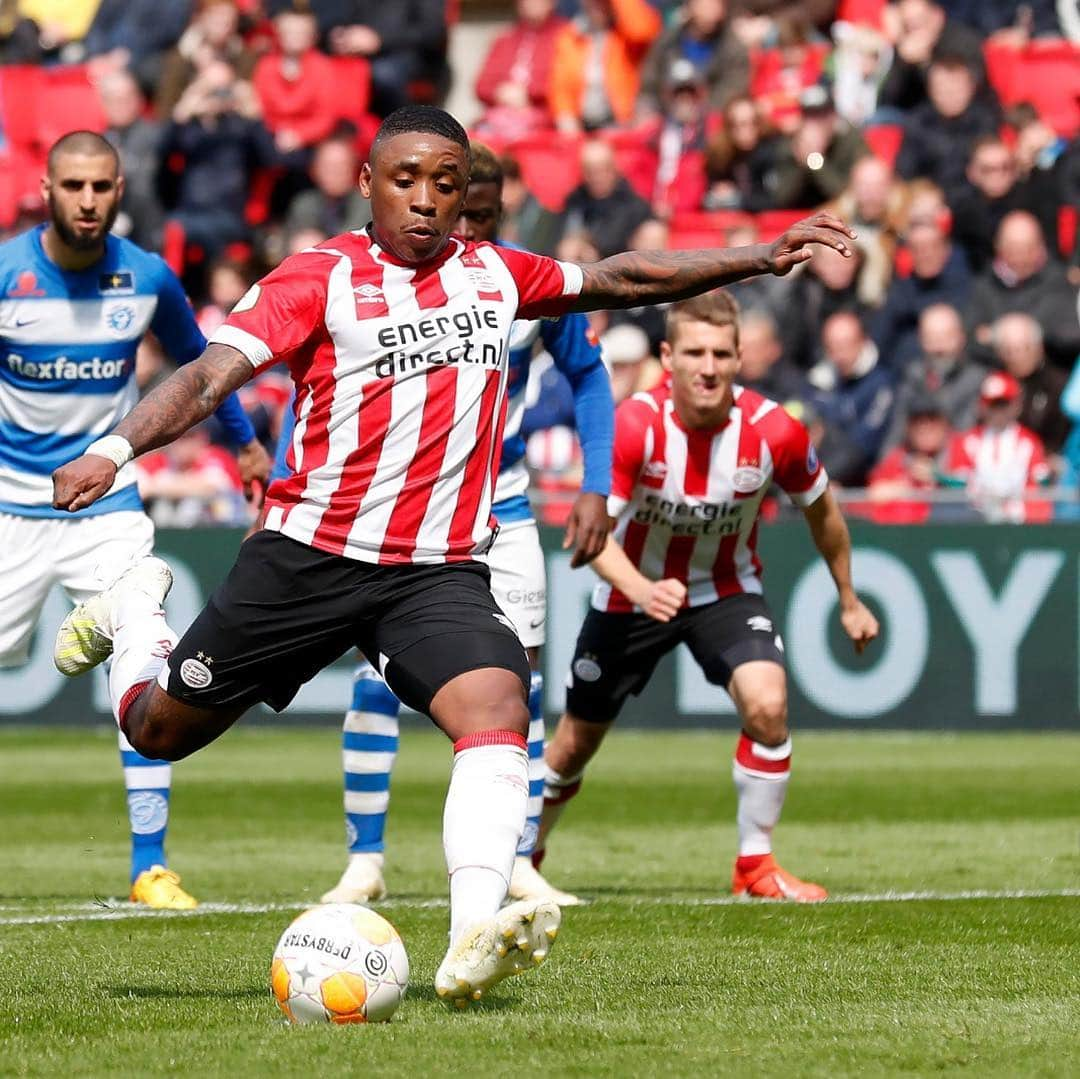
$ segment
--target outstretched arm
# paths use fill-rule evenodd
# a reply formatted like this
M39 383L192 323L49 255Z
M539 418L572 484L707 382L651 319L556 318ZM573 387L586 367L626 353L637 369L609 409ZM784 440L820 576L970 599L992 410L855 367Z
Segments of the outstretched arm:
M760 274L783 275L813 255L809 245L815 243L834 248L848 258L852 253L850 242L856 235L841 219L823 211L795 224L771 245L760 244L728 249L662 252L645 251L625 252L583 267L583 286L571 310L584 311L607 308L625 308L684 299Z
M76 511L85 508L104 495L112 485L119 467L135 456L167 444L211 414L227 396L251 378L254 370L250 362L239 350L213 342L199 359L182 366L149 394L121 421L110 435L91 446L86 454L54 471L54 508ZM95 447L101 448L105 453L95 452Z
M838 592L842 625L853 644L857 653L861 654L867 645L879 635L878 621L856 594L851 579L851 542L847 524L833 493L827 489L821 496L803 510L815 544L830 571Z

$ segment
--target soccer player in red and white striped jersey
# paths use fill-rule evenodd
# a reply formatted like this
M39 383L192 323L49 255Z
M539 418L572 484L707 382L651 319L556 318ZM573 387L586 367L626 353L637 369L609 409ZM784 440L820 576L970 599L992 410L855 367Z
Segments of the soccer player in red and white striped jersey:
M672 306L660 357L670 377L662 387L626 400L617 411L612 492L608 503L615 530L594 566L601 578L576 646L565 712L545 754L548 769L539 850L541 858L548 831L580 785L581 775L629 694L642 691L661 656L685 642L710 682L729 691L743 721L733 766L738 798L739 853L732 878L735 894L813 902L826 898L826 890L783 871L772 856L772 834L783 805L791 763L782 642L764 598L756 542L761 501L774 483L803 510L815 543L837 584L843 627L859 652L878 635L878 623L851 588L849 532L804 427L775 402L735 384L739 362L737 308L726 292L719 292Z
M111 656L110 693L117 720L139 752L156 759L179 759L211 742L260 699L280 710L315 673L352 647L360 647L402 701L432 717L456 748L442 832L451 892L451 945L435 978L439 995L465 1001L545 957L559 922L558 908L548 900L522 901L500 910L526 813L529 666L521 643L492 598L482 554L492 535L490 510L506 406L508 339L513 319L675 300L759 273L787 273L819 242L850 256L850 229L826 213L796 224L773 244L718 251L624 253L584 267L451 237L469 183L470 151L464 129L442 109L411 105L385 118L360 174L360 190L371 202L372 224L288 259L247 293L201 357L158 386L114 430L54 474L54 505L76 511L104 495L122 462L174 439L266 364L284 360L298 389L292 478L271 485L266 528L246 540L227 579L179 642L160 608L172 577L159 559L140 562L104 592L76 608L59 630L54 657L63 673L78 674ZM588 562L601 551L609 528L603 499L578 518L576 563Z

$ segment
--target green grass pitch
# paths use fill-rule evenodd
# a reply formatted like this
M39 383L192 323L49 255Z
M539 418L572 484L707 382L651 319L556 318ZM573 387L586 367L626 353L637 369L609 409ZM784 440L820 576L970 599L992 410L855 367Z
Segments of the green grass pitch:
M343 865L338 738L332 730L261 731L253 721L175 769L170 854L185 883L207 905L239 904L246 910L132 917L123 895L127 868L127 831L115 741L103 733L4 731L0 746L0 1074L121 1076L462 1075L628 1076L961 1074L1080 1076L1080 736L801 735L778 853L788 868L824 883L838 900L815 908L759 903L723 904L734 844L731 735L616 733L556 833L547 868L553 881L589 897L590 905L565 912L563 933L544 968L499 986L485 1003L459 1014L438 1002L430 983L446 942L445 885L439 831L450 749L440 737L407 725L393 790L387 875L395 900L381 907L403 934L412 962L412 987L394 1022L382 1027L289 1028L267 994L269 956L293 909L313 903Z

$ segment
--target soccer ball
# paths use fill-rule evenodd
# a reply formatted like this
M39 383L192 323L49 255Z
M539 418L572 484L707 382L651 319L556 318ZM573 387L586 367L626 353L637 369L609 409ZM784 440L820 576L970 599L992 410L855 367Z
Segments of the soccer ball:
M291 1022L302 1024L328 1022L340 1024L389 1021L404 997L409 977L408 957L398 932L387 920L366 907L349 904L333 904L311 908L300 915L286 928L277 945L271 965L271 989L278 1006Z

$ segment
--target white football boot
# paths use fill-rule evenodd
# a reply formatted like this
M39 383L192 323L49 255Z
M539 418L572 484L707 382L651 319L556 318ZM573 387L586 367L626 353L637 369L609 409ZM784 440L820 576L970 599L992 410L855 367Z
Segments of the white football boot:
M380 852L359 852L350 855L348 864L338 884L322 896L321 903L334 903L363 904L385 898L387 891L383 875L384 855Z
M533 865L530 857L519 855L515 857L508 893L508 897L513 900L536 899L549 899L561 907L583 905L583 900L572 894L563 891L550 884Z
M113 653L114 617L118 600L132 592L143 592L161 606L171 589L173 577L169 566L159 558L148 556L135 563L107 588L76 606L62 622L56 636L53 653L54 663L59 672L68 676L79 675L100 664Z
M436 974L435 986L438 996L445 1000L453 1000L458 1007L464 1007L471 1001L479 1000L491 987L508 977L522 973L544 962L559 931L562 916L558 906L549 899L519 901L503 908L491 919L481 923L464 933L456 945L451 945Z

